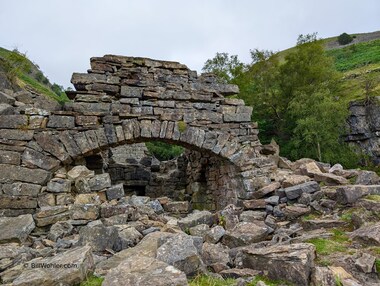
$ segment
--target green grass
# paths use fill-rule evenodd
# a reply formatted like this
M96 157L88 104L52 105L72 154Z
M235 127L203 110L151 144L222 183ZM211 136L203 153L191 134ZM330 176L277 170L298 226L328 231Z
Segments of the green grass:
M198 276L197 276L189 282L189 285L192 286L231 286L235 285L235 279L225 279L227 280L215 278L211 276L204 275L200 275Z
M340 243L348 242L350 240L346 233L343 231L338 229L334 229L333 231L332 229L333 236L330 238L334 241Z
M335 241L331 238L332 239L320 238L316 238L306 241L315 245L317 254L322 255L328 255L332 253L341 252L345 252L347 251L347 247L343 244L340 242Z
M42 94L52 98L58 101L59 102L65 102L69 101L69 100L64 92L61 96L59 96L46 86L38 82L38 81L31 77L25 74L21 73L20 75L19 73L19 78L24 84L28 86L36 92L40 94Z
M380 273L380 259L376 259L375 261L375 265L377 273Z
M104 279L104 278L93 276L95 275L90 275L92 276L88 277L86 281L83 281L83 282L78 285L80 286L101 286Z
M371 200L371 201L380 202L380 195L369 195L365 197L364 198L364 199Z
M266 277L261 275L256 275L258 276L255 276L254 280L247 285L250 286L256 286L259 281L263 281L266 285L271 286L289 285L293 285L292 283L282 280L270 280L270 279Z
M205 275L200 275L189 281L189 285L192 286L231 286L236 285L236 280L231 278L227 279L220 279ZM289 285L294 285L286 281L280 280L270 280L270 279L266 277L261 275L256 275L253 280L246 285L249 286L256 286L259 281L262 281L266 283L266 285L270 286Z
M25 54L20 53L17 51L10 51L0 47L0 67L6 74L8 78L12 83L21 87L25 89L30 89L37 93L51 98L61 103L69 101L68 97L63 91L55 93L52 89L49 81L43 74L40 70L38 66L29 60Z
M309 214L301 217L302 221L306 221L313 220L319 217L317 216L319 215L313 214Z
M354 69L365 65L380 63L380 40L375 40L356 44L343 48L326 51L327 54L335 59L335 63L337 70L341 71L345 71Z

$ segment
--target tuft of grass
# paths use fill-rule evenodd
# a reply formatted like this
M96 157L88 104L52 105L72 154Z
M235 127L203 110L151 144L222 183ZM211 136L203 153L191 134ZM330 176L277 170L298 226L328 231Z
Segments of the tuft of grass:
M183 121L179 121L178 124L178 128L181 133L185 132L187 128L187 124Z
M380 259L376 259L375 261L375 265L377 273L380 273Z
M332 239L318 238L316 238L306 241L315 245L317 254L322 255L328 255L332 253L339 252L345 252L347 251L347 247L343 244L340 242L335 241L331 238Z
M380 202L380 195L369 195L367 196L363 199L372 200L370 201Z
M340 218L342 219L340 220L347 222L347 223L351 223L352 221L352 213L346 213L342 214Z
M313 214L312 213L304 216L303 215L301 219L303 220L301 221L306 221L313 220L319 217L317 216L319 215Z
M88 277L87 280L80 283L79 286L101 286L104 279L104 278L92 275Z
M332 229L333 236L330 238L335 242L341 243L348 242L350 240L346 233L344 231L336 229L334 229L333 231Z
M192 286L231 286L236 285L236 283L235 279L221 279L206 275L198 275L190 281L189 280L189 285Z
M261 281L265 283L266 285L271 286L289 285L293 285L293 284L287 281L281 280L272 280L266 277L261 275L257 275L249 284L248 282L248 286L256 286L259 281Z

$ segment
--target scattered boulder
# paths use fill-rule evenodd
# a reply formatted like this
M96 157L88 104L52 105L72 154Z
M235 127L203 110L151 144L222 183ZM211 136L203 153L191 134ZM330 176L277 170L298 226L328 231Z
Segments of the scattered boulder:
M185 273L174 267L160 260L150 257L137 255L126 259L123 261L116 267L110 270L106 276L102 284L103 286L124 285L135 285L158 286L187 286L188 284Z
M93 227L87 226L81 228L79 232L79 245L87 245L91 246L94 252L101 252L107 249L115 249L116 245L119 235L116 227L107 227L102 225L98 225Z
M199 237L194 237L186 235L178 234L174 236L167 238L166 242L161 245L157 250L157 254L156 258L169 264L177 268L182 271L188 276L193 276L198 274L204 272L204 266L202 260L200 256L203 239Z
M312 182L308 182L291 187L285 188L284 191L286 195L287 198L291 200L296 199L300 197L302 193L312 193L316 192L320 190L320 187L318 183L314 181L310 181Z
M209 226L213 225L215 221L214 216L211 212L207 211L198 211L196 210L184 218L179 220L178 222L178 226L183 230L190 229L190 228L200 224L205 224Z
M366 226L364 226L358 229L351 233L350 237L354 240L364 244L364 245L371 246L380 246L380 224L379 222L372 225Z
M225 230L222 226L218 225L210 229L205 235L205 241L211 243L217 243L221 240L224 235L226 231Z
M24 271L13 281L12 285L33 285L37 286L44 285L75 285L80 283L85 280L94 268L94 263L90 246L84 246L71 249L52 257L44 258L38 258L30 261L24 264Z
M17 217L0 217L0 244L10 242L18 242L22 243L26 241L29 235L35 228L35 224L33 218L31 214L27 214L25 215L21 215Z
M266 226L259 225L254 223L246 222L240 222L231 230L227 230L223 238L223 243L229 247L232 248L249 245L250 244L264 240L270 232L270 228Z
M337 201L342 204L353 204L359 199L369 194L380 194L380 185L373 185L369 186L361 185L348 185L350 186L345 186L339 187L336 191Z
M55 242L56 241L60 238L62 238L65 236L70 235L73 230L73 226L67 221L62 221L64 222L58 222L52 225L48 234L47 238Z
M219 243L217 244L207 243L207 242L203 244L202 251L202 258L207 267L211 267L217 273L224 270L229 269L230 260L229 253L229 248Z
M255 248L251 246L245 247L239 250L235 260L236 265L240 268L247 268L264 271L268 271L268 278L277 280L282 279L293 283L296 285L309 285L311 273L314 266L315 252L315 247L313 244L305 243L294 243L296 244L278 245L260 248Z
M360 171L358 176L357 177L355 184L360 185L376 185L380 184L380 177L375 173L377 172L369 171Z
M375 260L376 262L376 257L367 253L363 253L362 256L355 260L355 266L361 271L365 273L369 273L373 272L374 268Z

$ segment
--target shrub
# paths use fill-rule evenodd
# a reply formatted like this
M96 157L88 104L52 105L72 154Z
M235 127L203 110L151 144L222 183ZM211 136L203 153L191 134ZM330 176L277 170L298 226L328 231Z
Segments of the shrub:
M352 37L346 33L342 33L342 34L338 36L338 43L341 45L345 45L351 43L353 41L353 37Z

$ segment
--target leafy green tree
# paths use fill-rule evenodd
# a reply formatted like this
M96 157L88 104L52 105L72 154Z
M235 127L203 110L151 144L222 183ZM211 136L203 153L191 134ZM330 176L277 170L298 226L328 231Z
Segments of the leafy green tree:
M353 41L353 37L346 33L343 33L337 37L339 38L337 39L339 44L341 45L345 45L351 43Z
M285 125L280 126L283 136L280 141L284 147L284 151L290 158L295 159L302 157L309 157L320 160L335 162L340 160L336 155L340 154L339 150L342 149L340 140L340 136L344 130L345 120L348 116L348 112L346 104L339 96L339 75L334 68L334 64L331 58L327 57L324 51L322 41L314 40L309 42L298 44L295 51L286 56L285 62L280 68L280 88L281 96L284 100L284 107L286 111Z
M215 57L207 60L202 69L203 72L209 73L213 73L219 77L223 82L234 83L234 79L238 78L245 70L245 65L239 60L237 55L230 55L227 53L216 53Z

